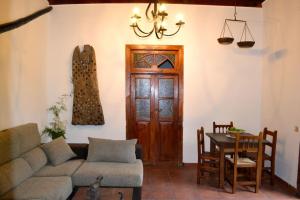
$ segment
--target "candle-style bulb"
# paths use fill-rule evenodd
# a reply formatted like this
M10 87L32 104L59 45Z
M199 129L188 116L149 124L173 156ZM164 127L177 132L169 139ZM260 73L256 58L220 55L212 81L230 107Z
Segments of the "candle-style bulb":
M159 12L164 13L162 12L166 12L166 8L165 4L161 4L159 7Z

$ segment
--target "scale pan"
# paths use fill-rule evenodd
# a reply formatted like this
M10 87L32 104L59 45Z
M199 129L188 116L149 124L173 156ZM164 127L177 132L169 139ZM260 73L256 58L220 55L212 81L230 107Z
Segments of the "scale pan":
M250 48L254 46L255 42L253 41L241 41L236 43L238 44L237 45L241 48Z
M220 44L226 45L231 44L234 40L234 38L230 37L221 37L223 38L219 38L217 39Z

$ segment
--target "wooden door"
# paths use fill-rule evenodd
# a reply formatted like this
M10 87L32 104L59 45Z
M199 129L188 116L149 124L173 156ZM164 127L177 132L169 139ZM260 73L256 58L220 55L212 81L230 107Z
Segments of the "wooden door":
M180 52L182 48L171 46L170 49L160 46L156 46L149 49L144 46L127 46L127 82L126 115L127 139L137 138L143 149L143 157L145 163L153 163L170 162L180 164L182 163L182 115L183 93L182 70L182 66L180 66L182 55ZM143 62L139 60L134 61L137 58L144 58ZM135 52L142 55L135 55ZM159 61L157 64L153 61Z

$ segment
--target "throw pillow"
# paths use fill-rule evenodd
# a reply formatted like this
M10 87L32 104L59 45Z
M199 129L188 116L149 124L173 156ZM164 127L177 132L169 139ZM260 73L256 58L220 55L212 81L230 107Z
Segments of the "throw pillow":
M70 147L65 141L63 137L60 137L54 140L49 143L45 144L41 146L42 148L45 152L50 163L55 166L60 164L76 156L75 154Z
M94 138L90 138L89 136L89 147L87 161L94 162L111 162L130 163L134 163L136 160L135 150L135 146L137 142L137 139L127 140L113 140Z

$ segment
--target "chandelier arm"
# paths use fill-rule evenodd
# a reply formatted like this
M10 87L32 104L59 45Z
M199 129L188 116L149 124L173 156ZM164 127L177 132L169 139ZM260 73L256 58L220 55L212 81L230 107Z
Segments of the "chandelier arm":
M160 36L159 33L158 35L159 31L156 24L154 26L155 34L158 39L162 39L163 35L164 37L163 31Z
M147 7L145 13L146 16L148 20L152 20L151 19L148 14L149 12L149 10L153 2L150 2Z
M178 29L176 29L178 30L171 34L165 34L163 33L164 36L173 36L178 33L181 28L182 25L179 25Z
M141 33L142 33L146 35L149 35L147 34L151 35L154 29L154 27L151 31L147 32L143 31L138 25L138 23L136 27Z
M152 33L152 32L146 35L141 35L137 32L135 27L133 27L134 32L138 37L145 38L151 35Z

